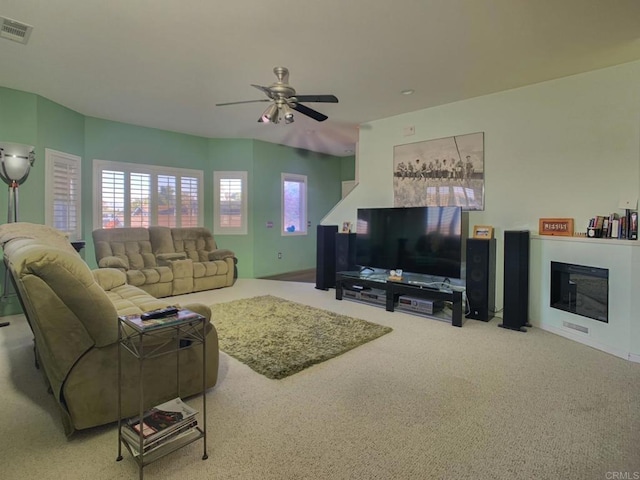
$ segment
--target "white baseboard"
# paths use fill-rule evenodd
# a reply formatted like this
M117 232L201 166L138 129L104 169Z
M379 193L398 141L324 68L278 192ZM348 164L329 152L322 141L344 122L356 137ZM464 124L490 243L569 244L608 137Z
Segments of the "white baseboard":
M610 354L623 359L638 363L640 363L640 355L599 343L588 336L580 333L573 333L564 329L559 328L547 325L534 324L534 326L546 331L594 348Z

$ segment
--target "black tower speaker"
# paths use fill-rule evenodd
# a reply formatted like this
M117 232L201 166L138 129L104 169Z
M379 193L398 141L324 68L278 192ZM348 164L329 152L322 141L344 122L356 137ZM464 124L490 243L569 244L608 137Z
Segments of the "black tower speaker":
M530 250L530 236L529 231L504 231L504 299L503 322L500 327L526 332L525 326L530 326L528 321L529 299L529 272Z
M336 268L336 250L335 246L336 236L338 229L338 225L317 225L317 244L316 267L316 289L326 290L335 286Z
M466 293L470 309L467 318L484 321L488 321L493 318L495 311L495 290L496 256L496 239L477 239L467 238L466 261Z
M335 235L336 257L336 272L345 271L352 271L356 269L355 252L355 245L356 233L338 233Z

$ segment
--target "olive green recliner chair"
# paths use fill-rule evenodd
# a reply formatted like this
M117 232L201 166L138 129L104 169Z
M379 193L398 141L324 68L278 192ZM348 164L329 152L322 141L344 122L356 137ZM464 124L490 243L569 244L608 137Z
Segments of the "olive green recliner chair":
M37 363L42 371L62 414L65 431L70 436L74 431L117 421L117 395L118 315L132 314L167 306L167 300L159 300L139 288L127 284L125 274L116 269L91 270L63 235L47 226L25 223L0 224L0 244L4 251L5 264L13 280L26 317L34 336ZM177 396L176 352L145 360L143 378L139 378L139 365L136 358L124 351L122 358L122 417L135 416L139 410L139 384L143 381L145 409ZM180 355L180 395L184 398L201 392L203 383L203 349L201 344L181 342ZM210 321L211 312L208 306L200 304L182 305L206 317L206 388L216 385L219 359L217 333ZM175 344L164 348L175 349Z

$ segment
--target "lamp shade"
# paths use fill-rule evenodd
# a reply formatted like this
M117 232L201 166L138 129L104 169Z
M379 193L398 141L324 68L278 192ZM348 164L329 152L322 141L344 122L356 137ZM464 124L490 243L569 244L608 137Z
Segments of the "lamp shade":
M34 147L26 145L10 143L0 143L0 177L6 183L10 185L15 182L20 183L26 179L33 164L35 159Z

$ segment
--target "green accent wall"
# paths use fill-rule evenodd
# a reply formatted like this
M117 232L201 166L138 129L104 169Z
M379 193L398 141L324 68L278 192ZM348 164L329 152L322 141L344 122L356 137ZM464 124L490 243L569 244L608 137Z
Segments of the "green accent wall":
M216 242L220 248L226 248L235 252L238 259L238 276L242 278L254 278L254 258L256 254L256 249L260 247L255 244L255 230L251 227L254 214L252 208L255 204L255 189L261 188L261 179L256 178L254 171L254 162L253 155L254 141L249 139L209 139L209 153L210 165L206 171L205 178L205 191L211 194L205 197L211 212L207 217L213 219L213 171L247 171L248 197L248 218L249 226L247 235L220 235L215 233Z
M36 146L36 160L26 181L19 188L19 220L25 222L44 223L45 219L44 199L45 171L45 148L61 151L81 156L84 154L84 116L42 97L33 94L5 88L0 88L0 124L0 141ZM11 296L5 301L0 303L0 315L19 313L21 309L15 296ZM0 223L6 223L8 194L0 196ZM4 279L4 267L2 263L2 279Z
M219 247L233 250L238 258L239 277L254 278L315 267L316 225L341 199L341 181L355 178L355 158L331 156L250 139L214 139L127 124L83 115L35 94L0 87L0 141L29 144L36 146L36 162L25 185L20 187L20 220L44 224L45 148L81 156L82 160L83 237L87 244L83 256L91 268L96 268L91 232L93 228L93 159L195 169L204 171L204 226L213 231L214 171L248 171L249 235L215 235ZM310 225L307 236L285 237L281 235L281 173L303 174L308 177L308 218ZM7 195L0 197L0 210L7 212ZM273 228L266 228L267 222L273 222ZM277 252L282 252L283 258L277 259ZM274 128L292 128L282 125Z
M253 189L254 194L252 227L255 233L255 244L254 277L260 277L315 267L316 251L316 227L322 219L341 198L341 158L259 141L255 141L254 154L254 175L258 180ZM280 233L282 229L281 208L281 173L307 175L307 194L308 228L307 235L284 236ZM278 259L278 252L282 253L282 258ZM269 229L268 224L274 225Z
M41 223L45 223L45 149L50 149L79 156L84 159L84 116L45 98L37 96L37 134L35 167L27 182L33 182L37 187L30 197L28 205L21 203L21 220ZM22 215L22 211L34 215L28 219ZM82 171L86 174L84 165L82 165ZM82 192L85 193L85 187L81 186ZM37 216L32 214L38 212Z
M0 142L16 143L37 146L37 97L32 94L5 88L0 88ZM45 217L39 213L35 203L31 201L33 196L37 196L42 189L33 178L38 177L37 170L43 168L42 162L36 161L25 183L19 187L19 201L20 207L19 220L36 222L41 223ZM4 186L0 199L0 222L5 223L7 219L8 203L8 186ZM0 185L5 185L1 181Z
M156 165L204 170L205 189L204 194L204 227L212 228L211 218L212 208L208 209L211 203L211 183L207 189L207 168L209 164L208 140L202 137L138 126L91 117L85 117L84 125L85 151L83 158L83 214L84 238L86 242L85 257L88 264L93 268L97 267L91 232L94 228L93 219L93 200L92 196L94 184L93 173L93 160L102 160L140 164Z
M356 167L355 156L349 156L345 157L341 157L341 181L350 181L355 180L355 171Z
M0 106L2 113L0 116L0 141L6 142L19 143L30 145L34 145L36 138L37 98L35 95L28 93L6 88L0 88Z

